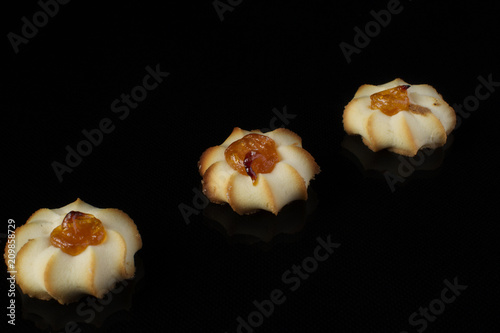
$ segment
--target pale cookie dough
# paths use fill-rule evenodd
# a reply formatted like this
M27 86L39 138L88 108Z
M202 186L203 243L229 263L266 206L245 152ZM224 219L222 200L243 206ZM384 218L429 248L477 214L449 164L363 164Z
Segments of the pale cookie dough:
M343 126L348 135L360 134L366 146L375 152L384 149L406 156L415 156L420 148L436 148L444 145L450 132L455 128L456 116L453 108L448 105L434 88L427 84L411 85L400 79L396 79L390 82L378 86L365 84L358 89L354 97L345 108L343 115ZM402 85L409 85L407 92L410 104L408 110L402 110L393 115L388 115L379 110L371 107L371 95L389 89L397 87Z

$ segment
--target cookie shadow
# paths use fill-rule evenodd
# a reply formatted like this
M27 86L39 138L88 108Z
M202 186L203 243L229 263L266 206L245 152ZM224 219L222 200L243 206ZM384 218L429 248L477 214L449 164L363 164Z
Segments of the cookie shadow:
M22 315L23 319L33 322L38 329L49 331L78 331L78 328L84 328L83 331L88 332L94 331L110 321L117 320L125 320L127 316L127 312L131 309L133 296L137 288L138 283L144 276L144 266L140 256L136 255L135 258L136 270L134 278L117 282L112 290L110 291L101 299L88 295L83 296L79 301L63 305L52 299L47 301L30 297L22 292L17 286L17 296L21 299L22 307Z
M227 204L217 204L211 203L207 205L203 211L204 220L204 224L216 230L224 236L229 243L234 244L246 244L256 246L264 250L267 250L280 243L291 243L300 239L300 232L304 229L309 217L316 209L318 202L318 198L316 193L310 186L308 189L308 199L294 201L283 207L281 211L276 215L266 211L259 211L253 214L245 215L240 215L233 211L231 207Z
M434 171L439 169L445 158L446 152L452 146L454 139L452 134L448 136L445 146L433 149L428 148L420 149L416 156L412 157L403 156L386 150L375 152L371 151L363 142L359 135L346 135L341 143L343 150L343 154L355 164L362 174L369 177L384 177L384 173L390 173L399 177L408 178L412 177L416 174L423 174L417 171L426 171L428 176Z

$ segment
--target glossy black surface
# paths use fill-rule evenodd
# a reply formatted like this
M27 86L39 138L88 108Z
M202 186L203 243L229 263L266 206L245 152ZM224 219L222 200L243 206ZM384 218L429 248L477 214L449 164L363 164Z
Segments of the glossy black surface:
M15 54L8 33L22 35L23 17L30 21L41 8L37 3L10 9L6 35L4 118L2 136L4 179L3 234L10 218L20 227L36 209L62 207L79 197L94 206L121 208L135 220L145 245L137 254L138 277L103 301L85 298L69 307L29 299L16 292L16 326L7 325L8 318L2 313L2 323L9 331L140 332L151 331L204 332L498 332L499 275L498 270L498 108L500 99L499 22L495 10L479 3L462 4L450 1L397 1L334 3L324 1L264 3L222 0L218 2L153 4L126 1L115 7L77 2L62 5ZM283 125L300 135L322 170L309 187L310 201L290 205L277 218L264 213L241 218L229 210L205 202L199 195L198 158L206 148L222 143L235 125L245 129L272 128ZM398 77L415 84L426 83L434 86L451 106L460 104L459 123L445 147L408 159L387 152L371 153L357 137L347 137L342 126L342 110L362 83L383 84ZM53 167L54 161L64 164L69 150L88 149L87 156L71 160L74 166L59 179ZM357 48L348 61L341 48L348 44ZM4 313L9 301L6 290L0 299ZM179 207L191 207L192 214L185 218ZM219 17L213 3L228 10ZM369 41L357 36L368 27ZM86 145L90 133L98 144ZM2 288L8 289L5 273Z

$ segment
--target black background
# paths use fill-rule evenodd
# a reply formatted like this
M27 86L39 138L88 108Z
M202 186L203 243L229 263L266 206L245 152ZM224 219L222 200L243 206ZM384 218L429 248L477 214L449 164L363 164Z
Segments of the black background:
M39 207L58 208L80 198L97 207L117 207L128 213L137 224L144 246L136 255L141 268L124 309L113 313L101 322L82 323L86 317L72 315L82 332L109 331L237 332L239 316L246 319L256 309L253 302L267 300L274 289L282 290L286 300L253 331L258 332L418 332L494 332L499 330L498 204L498 86L454 132L446 149L439 149L424 170L415 170L392 190L377 165L386 158L396 169L400 164L395 155L362 151L372 163L368 170L344 144L347 139L342 124L342 110L363 83L381 84L399 77L413 84L426 83L435 87L450 105L461 104L476 92L480 76L499 82L499 20L494 8L475 2L401 0L399 13L347 62L339 45L343 42L354 45L355 27L362 29L374 19L370 12L386 9L388 2L275 2L233 1L232 11L224 11L222 21L211 1L154 3L124 1L114 7L73 1L59 7L59 12L15 53L6 35L10 32L20 35L24 16L31 20L40 7L36 2L4 11L8 17L4 41L5 87L2 136L4 209L1 233L6 233L9 217L19 226ZM298 134L323 170L310 185L311 198L304 218L302 205L292 205L290 224L300 226L294 234L278 234L287 228L287 218L276 221L263 213L250 220L233 219L229 233L194 205L195 191L201 185L196 163L204 149L222 143L236 125L245 129L269 128L276 111L296 116L285 126ZM55 161L65 163L67 145L74 149L85 138L81 131L96 129L103 118L111 118L114 128L60 183L51 165ZM110 109L113 101L142 83L147 66L171 73L123 120ZM318 237L342 244L293 292L281 275L313 254ZM468 287L427 326L409 324L409 317L441 296L445 280L455 280ZM65 321L34 320L18 290L15 331L63 331ZM277 234L270 242L258 242L255 237L237 235L239 223L261 223L264 218L264 235ZM65 311L52 302L42 302L37 306L57 314ZM196 208L186 224L178 205ZM2 291L2 308L8 305L7 293Z

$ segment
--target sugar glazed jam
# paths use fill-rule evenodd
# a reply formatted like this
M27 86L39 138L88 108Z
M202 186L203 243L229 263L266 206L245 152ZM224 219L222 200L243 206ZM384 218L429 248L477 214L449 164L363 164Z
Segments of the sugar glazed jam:
M99 245L104 241L106 234L104 227L101 221L91 214L87 214L77 211L70 211L64 218L62 224L57 227L51 232L50 241L52 245L59 248L64 252L73 256L77 255L84 251L89 245Z
M230 166L241 174L250 176L254 185L257 185L257 177L259 173L270 173L279 161L279 157L274 140L267 136L253 133L245 136L229 145L225 151L225 159Z
M372 109L377 109L389 116L392 116L396 114L401 111L410 110L410 103L407 90L411 85L401 85L394 88L389 89L381 91L370 96Z

